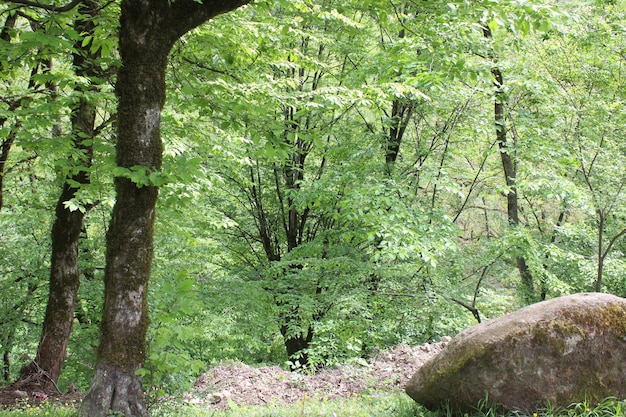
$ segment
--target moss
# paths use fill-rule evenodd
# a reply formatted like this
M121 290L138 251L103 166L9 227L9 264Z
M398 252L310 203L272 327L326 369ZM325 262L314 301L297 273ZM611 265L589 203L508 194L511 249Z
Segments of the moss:
M624 305L612 304L601 308L600 311L600 315L602 323L606 325L612 330L617 337L622 338L626 338L626 308Z
M463 370L469 363L477 358L482 356L486 349L485 345L478 343L466 344L466 349L464 349L460 352L455 352L453 356L454 360L445 364L448 366L436 368L429 377L426 385L429 385L429 381L434 381L453 376L461 375Z
M565 341L559 338L554 337L554 333L552 327L547 327L539 326L531 330L530 341L533 346L545 346L549 348L552 352L558 355L562 355L565 350Z
M621 338L626 337L626 305L623 303L609 303L596 309L596 314L590 314L586 311L576 310L564 313L565 322L571 326L575 326L572 331L579 329L577 325L590 330L606 329L610 329L616 336Z

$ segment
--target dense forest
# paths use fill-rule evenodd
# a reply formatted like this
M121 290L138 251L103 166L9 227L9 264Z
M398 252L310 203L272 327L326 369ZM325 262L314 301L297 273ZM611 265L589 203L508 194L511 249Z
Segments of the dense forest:
M418 344L453 335L466 327L541 300L578 292L599 291L626 297L626 2L619 0L488 0L443 2L436 0L279 0L235 1L151 0L91 0L57 1L1 0L0 5L0 343L3 382L37 377L44 383L87 390L99 366L115 364L142 377L143 388L165 393L184 390L209 366L227 358L309 371L361 358L400 343Z

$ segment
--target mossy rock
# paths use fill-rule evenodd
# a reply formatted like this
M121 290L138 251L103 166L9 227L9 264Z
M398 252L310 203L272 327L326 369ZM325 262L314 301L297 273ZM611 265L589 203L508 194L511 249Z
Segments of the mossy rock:
M602 293L582 293L553 299L528 306L508 315L468 328L453 339L443 351L417 371L407 384L406 391L414 400L433 410L446 406L459 413L475 410L479 403L487 399L489 403L505 410L517 410L528 413L549 405L566 407L575 402L599 402L608 397L626 398L626 299Z

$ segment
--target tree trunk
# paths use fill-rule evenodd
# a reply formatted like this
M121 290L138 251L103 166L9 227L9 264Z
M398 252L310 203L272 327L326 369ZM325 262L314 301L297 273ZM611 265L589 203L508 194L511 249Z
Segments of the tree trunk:
M519 215L518 196L516 186L516 163L511 155L515 153L515 148L508 140L506 128L506 121L505 108L506 98L503 90L504 86L504 82L502 73L497 64L496 58L492 56L493 65L491 71L493 77L494 97L494 117L496 128L496 137L499 148L506 184L508 188L507 199L507 215L509 224L513 227L519 226ZM520 273L523 295L526 302L531 303L535 301L533 278L529 268L524 257L516 256L516 265ZM490 40L493 39L491 29L487 26L483 24L483 31L484 37Z
M392 104L392 108L389 131L387 138L385 154L385 159L388 171L390 172L398 157L402 140L415 106L413 103L405 99L395 99Z
M39 346L35 359L28 365L21 370L19 379L14 385L21 385L38 386L40 390L47 391L54 389L60 375L66 355L66 350L73 324L75 303L79 285L78 258L78 244L82 222L84 214L79 210L71 211L64 207L64 202L72 198L76 190L66 183L57 204L56 211L56 217L52 231L52 252L49 295Z
M297 361L299 366L292 366L292 369L297 369L301 367L305 367L309 365L309 358L306 350L309 346L313 337L313 328L309 326L306 333L303 333L296 335L289 333L289 326L292 321L299 322L299 319L289 316L283 317L280 331L283 338L284 345L286 349L287 355L290 361Z
M55 209L56 216L51 233L52 246L49 294L41 337L35 359L21 370L19 379L14 386L27 385L45 391L55 390L66 356L67 346L72 329L76 301L80 280L78 265L78 245L85 212L80 210L72 211L65 207L65 203L74 197L78 189L65 181ZM91 164L93 149L91 142L93 138L96 109L94 105L84 97L80 97L77 107L73 109L71 118L74 147L82 153L80 165L75 169L79 172L71 177L72 182L82 185L90 183L89 175L86 171ZM75 46L77 51L73 58L74 71L78 76L89 77L97 75L98 71L92 62L100 56L98 52L93 53L79 41ZM95 26L93 20L98 10L98 2L86 1L78 9L82 14L76 19L75 28L78 33L93 34Z
M407 99L397 98L392 101L392 108L389 123L390 121L389 131L386 139L385 150L385 159L387 172L390 176L398 156L403 138L410 119L413 113L416 104ZM398 39L405 39L405 31L403 27L398 33ZM403 7L406 14L408 5L406 3ZM404 18L400 23L404 26Z
M122 415L127 417L136 416L149 416L143 401L143 391L140 379L130 372L117 366L109 366L99 363L91 383L91 387L81 406L80 415L85 416L101 417L111 415ZM111 414L109 410L113 411L116 414Z
M3 202L4 174L5 176L6 163L8 159L10 150L14 141L15 133L12 129L6 138L2 142L0 146L0 211L2 210ZM5 42L10 43L11 41L10 30L14 28L17 20L17 14L10 14L5 21L4 27L0 33L0 39ZM19 105L19 100L14 100L9 106L8 111L9 113L15 111ZM0 121L0 128L3 128L7 118L1 116Z
M96 371L80 411L81 417L101 417L111 412L123 414L127 417L147 416L140 378L135 374L145 359L146 334L148 326L147 292L153 254L153 229L159 188L151 185L139 186L127 178L119 177L115 179L116 199L107 235L104 304ZM119 43L122 66L118 74L116 89L118 97L117 165L123 168L139 167L145 170L146 175L160 171L162 162L162 143L160 135L160 120L166 92L165 75L168 54L176 40L185 33L214 16L243 5L247 1L227 1L219 0L199 2L192 0L122 0L121 7Z
M600 209L596 209L599 218L598 231L598 245L597 254L598 258L597 265L596 280L594 286L594 291L601 292L602 287L604 263L607 256L610 252L614 244L622 237L626 234L626 227L611 237L605 248L604 245L604 230L607 216L610 211L610 209L606 212Z
M11 131L6 139L3 140L0 146L0 211L2 210L3 204L4 177L5 173L6 162L8 159L10 150L14 141L15 136L13 131ZM4 123L0 123L1 128Z
M103 416L110 410L129 416L146 416L147 412L143 403L143 392L139 377L135 375L145 357L145 340L148 324L147 292L153 254L153 229L158 190L155 186L139 186L129 179L119 177L115 179L116 201L107 235L104 305L96 372L81 409L81 416ZM123 64L118 75L116 91L119 98L118 113L117 165L124 168L143 167L149 172L157 172L161 169L162 149L160 134L160 118L165 99L165 73L168 53L173 42L158 38L154 21L145 16L141 22L141 5L130 1L123 1L122 6L120 49Z

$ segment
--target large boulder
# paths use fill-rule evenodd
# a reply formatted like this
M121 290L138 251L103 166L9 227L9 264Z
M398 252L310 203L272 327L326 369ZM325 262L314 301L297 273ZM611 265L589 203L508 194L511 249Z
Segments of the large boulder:
M626 299L599 293L585 293L557 298L531 305L508 315L468 328L455 337L442 352L421 367L407 383L406 393L416 401L431 409L448 406L455 412L473 411L480 402L487 399L490 403L506 410L517 410L530 413L549 404L565 407L575 402L598 402L610 396L626 399Z

